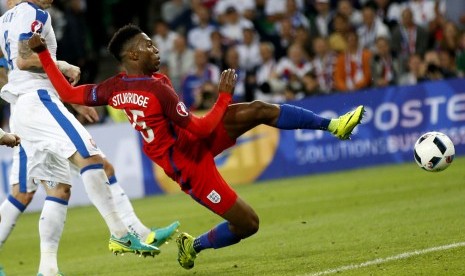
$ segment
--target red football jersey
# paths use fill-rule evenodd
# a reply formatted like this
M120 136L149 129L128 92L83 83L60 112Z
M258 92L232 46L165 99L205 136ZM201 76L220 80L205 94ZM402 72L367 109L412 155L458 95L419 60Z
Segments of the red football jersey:
M132 77L122 73L92 87L90 85L86 90L84 98L85 104L93 106L107 104L115 108L124 110L134 128L141 133L145 143L150 144L152 143L158 145L151 148L150 156L157 157L163 154L175 141L174 135L178 132L178 127L185 127L189 122L191 114L190 113L174 91L169 80L165 75L159 74L155 74L151 77L146 76L140 77Z

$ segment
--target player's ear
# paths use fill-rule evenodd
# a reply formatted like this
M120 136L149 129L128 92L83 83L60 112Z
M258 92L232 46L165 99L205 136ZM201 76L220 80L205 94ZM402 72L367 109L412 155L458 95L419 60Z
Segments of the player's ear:
M129 59L133 60L137 60L139 59L139 55L137 51L131 50L130 49L127 53L127 54L129 58Z

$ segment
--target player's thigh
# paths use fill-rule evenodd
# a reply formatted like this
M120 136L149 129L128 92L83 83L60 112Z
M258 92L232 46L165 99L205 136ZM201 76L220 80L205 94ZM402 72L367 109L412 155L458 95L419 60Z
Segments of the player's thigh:
M28 140L23 140L17 151L14 151L13 160L10 176L10 183L13 184L19 183L17 185L19 192L26 193L35 192L42 181L48 181L52 186L61 183L65 183L71 185L70 164L68 160L59 156L53 152L36 145L36 143Z
M48 196L68 201L70 199L71 193L71 185L65 183L61 183L46 181L40 181L44 188L47 195Z
M62 158L66 159L73 155L76 151L85 158L101 153L89 133L75 117L67 109L59 99L52 93L46 90L39 90L36 92L31 92L18 98L15 108L14 117L12 120L18 135L24 140L28 140L35 143L36 147L43 150L47 150Z

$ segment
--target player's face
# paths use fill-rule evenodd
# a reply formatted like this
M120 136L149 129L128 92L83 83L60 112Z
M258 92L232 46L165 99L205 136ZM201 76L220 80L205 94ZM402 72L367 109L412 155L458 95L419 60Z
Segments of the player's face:
M50 8L53 2L53 0L35 0L31 1L38 5L41 9L46 9Z
M150 38L144 33L137 35L136 40L136 48L139 53L139 65L142 70L147 74L151 74L159 70L160 62L159 50L155 46Z

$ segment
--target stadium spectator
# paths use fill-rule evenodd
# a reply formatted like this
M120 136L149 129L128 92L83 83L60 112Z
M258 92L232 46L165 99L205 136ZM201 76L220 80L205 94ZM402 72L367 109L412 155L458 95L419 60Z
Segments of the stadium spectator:
M330 27L331 21L332 23L333 14L330 8L329 0L315 0L315 6L316 14L311 15L309 19L310 19L310 25L315 27L316 31L311 32L317 34L323 37L328 37L331 31Z
M442 34L442 38L436 43L438 44L436 48L439 48L440 50L451 51L456 52L459 48L459 36L460 34L458 30L456 25L451 21L449 21L445 23L444 28Z
M168 65L169 75L171 79L173 86L177 92L181 92L181 85L182 81L194 65L194 51L188 48L187 45L186 40L184 36L179 36L175 38L173 48L168 57Z
M219 79L219 75L220 69L215 65L208 62L208 56L206 52L201 50L195 50L194 55L194 65L186 76L182 83L182 95L183 101L187 108L189 108L194 104L195 96L195 91L198 90L201 85L207 81L215 83L218 83Z
M394 1L388 0L374 0L374 1L376 5L376 13L377 15L388 28L389 28L391 32L397 24L398 24L400 20L400 16L402 8L402 4L400 4Z
M399 54L399 58L402 60L408 60L408 57L413 54L417 54L423 56L427 50L428 46L429 36L427 30L421 27L416 25L413 20L413 16L412 12L408 7L402 11L401 18L401 23L393 31L391 40L392 42L392 49L396 49ZM404 68L406 66L403 64Z
M294 39L294 43L297 44L301 45L301 46L304 51L306 55L310 56L312 53L312 37L310 36L310 32L305 28L302 26L300 26L295 29Z
M337 13L343 15L347 18L350 25L356 28L357 28L362 24L363 20L362 13L358 10L353 7L352 1L348 0L339 0L337 4Z
M227 41L227 45L231 45L239 43L243 40L243 28L248 26L253 23L247 19L243 18L238 12L234 6L231 6L226 9L224 19L224 24L220 26L220 31L222 35Z
M286 1L284 0L265 0L265 8L264 6L266 16L268 21L273 23L281 20L285 17L286 5ZM302 9L304 5L304 0L296 0L296 4L297 4L299 10L303 10Z
M334 31L330 34L328 42L329 42L329 47L334 51L340 53L345 51L347 47L346 37L347 33L351 28L352 27L348 19L345 15L340 13L335 13L333 21L333 25Z
M398 84L401 85L414 85L424 80L425 66L421 57L419 54L413 54L408 57L407 69L408 71L400 76L398 80Z
M363 22L361 26L357 28L357 33L359 38L359 42L361 47L369 49L373 51L375 50L375 42L376 38L381 37L390 37L390 33L388 27L377 17L374 4L370 3L365 5L362 10Z
M393 54L390 48L389 39L385 37L378 37L376 41L376 50L374 56L372 60L371 69L373 80L373 85L378 87L382 87L396 84L399 76L401 75L401 65L399 60Z
M370 67L372 54L368 49L360 48L358 41L358 35L352 31L347 33L347 49L345 52L338 55L334 74L335 78L334 83L335 89L339 91L352 91L368 87L371 83L371 72Z
M287 51L290 46L294 41L295 37L295 30L292 26L292 23L290 19L286 18L283 18L279 23L280 28L278 30L278 35L279 41L277 44L277 48L275 52L276 56L278 59L286 55Z
M157 46L159 50L163 55L163 57L161 60L162 63L166 63L169 55L172 49L173 49L174 41L179 35L175 32L170 30L169 27L165 21L159 20L154 25L154 34L152 38L154 42Z
M196 14L198 18L198 22L195 27L189 30L187 34L187 38L189 46L195 49L199 49L205 51L209 51L212 47L210 38L212 33L216 28L211 22L210 13L208 9L200 5L195 11L195 15Z
M416 25L426 28L428 28L429 23L436 19L439 14L444 14L445 10L445 2L442 0L410 0L406 2L406 6L412 11L413 16L413 20Z
M303 27L308 30L310 26L307 17L299 10L296 1L298 0L285 0L286 4L286 10L284 16L286 18L290 19L292 27L294 28Z
M327 92L322 92L320 88L319 82L317 76L313 71L308 71L302 78L303 90L301 94L295 98L300 99L306 97L315 96L323 94L327 94Z
M259 219L252 207L242 200L220 175L214 161L214 157L235 144L237 139L244 133L256 126L263 124L280 129L317 129L329 131L341 140L349 139L354 128L360 123L364 110L363 105L337 119L325 119L308 110L291 105L275 105L257 101L250 103L230 105L231 98L234 91L236 76L234 70L228 69L222 73L218 88L220 93L214 107L204 117L197 117L186 110L169 84L169 79L162 75L156 73L158 69L158 51L153 47L146 47L151 43L149 38L136 27L128 26L119 30L112 39L109 46L110 52L128 68L128 75L117 75L98 85L89 85L73 88L59 71L41 39L37 34L28 43L39 55L44 68L57 87L61 97L66 100L77 104L104 105L111 103L116 107L132 113L127 107L127 103L114 104L113 100L128 91L117 88L122 81L134 89L128 89L135 95L146 95L149 106L133 104L137 111L153 119L147 121L148 125L144 129L134 122L133 127L137 129L143 137L144 151L151 159L164 169L165 173L179 184L181 189L195 200L225 220L196 238L186 233L181 233L176 240L178 248L178 263L185 269L192 269L198 253L207 249L218 249L233 245L255 234L259 228ZM145 75L131 82L126 82L121 78ZM146 57L149 61L132 57L126 51L133 51L134 55ZM88 97L92 92L95 96ZM142 86L140 82L148 84Z
M224 60L224 53L226 52L227 48L227 47L221 34L217 29L216 31L212 32L210 38L212 47L208 53L208 58L209 62L219 67L219 68L223 68Z
M456 61L456 65L459 77L465 77L465 33L464 31L460 34L459 41L459 47L457 50Z
M240 64L241 68L242 68L248 72L251 72L257 66L261 63L261 60L259 50L259 42L256 36L256 33L252 23L243 26L243 41L237 45L237 50L239 54L240 60ZM234 68L233 66L228 68Z
M225 24L225 18L228 7L234 7L241 17L249 20L253 20L255 7L256 7L255 1L245 0L222 0L216 2L213 11L213 16L216 21L220 24Z
M457 72L455 60L455 51L444 50L440 50L438 53L439 59L439 67L444 79L457 77Z
M312 69L312 65L309 61L308 58L303 50L301 45L297 44L292 44L288 49L287 56L281 58L278 63L272 75L274 77L287 82L303 77L303 75Z
M318 82L318 90L324 93L331 93L333 90L333 84L334 80L333 76L336 59L335 53L329 48L328 43L326 38L320 37L316 37L313 42L313 51L315 56L312 61L313 73L315 75Z
M247 73L245 69L240 64L240 58L239 53L236 47L233 46L228 48L225 54L224 66L221 70L226 70L226 68L230 68L235 69L237 77L235 91L233 97L233 102L241 102L245 101L245 97L246 79Z
M174 20L178 17L186 10L189 8L189 4L188 6L189 1L187 0L168 0L161 5L161 16L163 20L163 21L167 22L167 24L171 25Z
M257 69L255 76L256 88L254 98L265 101L278 102L282 100L280 99L273 98L272 87L269 82L272 80L272 75L275 70L276 66L276 61L274 57L274 47L272 43L268 42L262 42L260 45L260 54L262 61L261 65Z
M217 85L211 82L207 81L201 85L195 93L195 100L192 109L198 111L211 109L215 103L218 97Z

